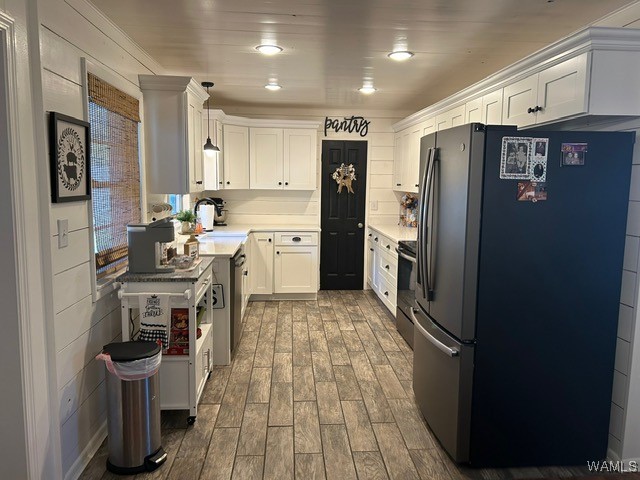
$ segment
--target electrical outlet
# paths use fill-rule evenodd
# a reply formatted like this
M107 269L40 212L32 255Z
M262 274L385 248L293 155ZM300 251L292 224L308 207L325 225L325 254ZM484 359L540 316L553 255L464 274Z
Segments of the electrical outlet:
M370 209L373 211L377 211L378 209L378 201L376 200L372 200L370 203Z
M58 248L63 248L68 246L68 238L69 234L68 229L68 219L57 219L58 241Z

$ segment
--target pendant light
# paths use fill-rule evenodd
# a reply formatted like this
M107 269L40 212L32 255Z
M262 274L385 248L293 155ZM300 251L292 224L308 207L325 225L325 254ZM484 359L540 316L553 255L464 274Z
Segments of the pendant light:
M201 83L202 86L206 88L208 97L207 100L207 113L208 111L207 120L207 128L208 134L206 142L203 147L205 155L208 157L214 157L215 153L221 151L217 146L213 145L210 136L210 110L209 105L210 99L209 92L209 88L214 86L214 83L206 81Z

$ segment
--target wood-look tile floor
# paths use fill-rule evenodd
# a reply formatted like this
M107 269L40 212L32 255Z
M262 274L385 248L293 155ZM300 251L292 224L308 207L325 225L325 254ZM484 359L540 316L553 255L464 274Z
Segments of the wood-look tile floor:
M516 478L569 477L589 474L584 467L562 467L476 470L455 465L430 433L415 404L412 388L412 351L397 332L392 317L371 291L321 291L316 301L251 302L246 315L244 332L232 365L215 368L205 388L194 427L186 427L187 412L162 412L163 446L169 456L166 464L151 474L139 474L135 479L210 480L294 479L363 480L391 479L454 480L475 479L498 480ZM80 477L86 480L122 478L105 471L107 451L105 442Z

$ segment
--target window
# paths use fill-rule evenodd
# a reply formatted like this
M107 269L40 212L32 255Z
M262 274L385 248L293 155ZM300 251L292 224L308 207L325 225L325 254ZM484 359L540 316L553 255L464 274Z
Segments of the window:
M89 108L89 122L91 126L91 162L93 219L96 271L98 280L127 266L127 223L140 223L141 217L139 152L138 148L139 110L139 100L122 92L89 72L88 76Z

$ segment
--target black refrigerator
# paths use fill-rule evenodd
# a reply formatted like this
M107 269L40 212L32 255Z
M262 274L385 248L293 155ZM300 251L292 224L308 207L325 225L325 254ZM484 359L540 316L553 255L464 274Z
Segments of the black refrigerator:
M518 130L514 127L469 124L435 133L421 138L421 174L415 315L413 384L417 403L433 433L454 460L481 467L576 465L606 457L620 294L634 134L619 132L574 132Z

